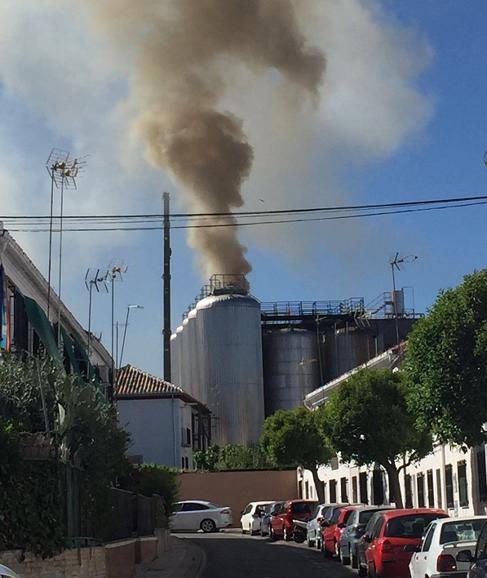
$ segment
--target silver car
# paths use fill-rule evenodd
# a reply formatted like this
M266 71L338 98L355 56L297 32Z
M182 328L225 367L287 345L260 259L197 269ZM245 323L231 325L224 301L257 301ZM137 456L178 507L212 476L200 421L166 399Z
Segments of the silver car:
M18 574L17 574L5 566L0 564L0 578L19 578Z
M335 504L319 504L316 508L311 519L307 522L307 543L308 547L313 547L315 546L319 549L321 549L321 529L322 531L321 523L324 518L326 514Z

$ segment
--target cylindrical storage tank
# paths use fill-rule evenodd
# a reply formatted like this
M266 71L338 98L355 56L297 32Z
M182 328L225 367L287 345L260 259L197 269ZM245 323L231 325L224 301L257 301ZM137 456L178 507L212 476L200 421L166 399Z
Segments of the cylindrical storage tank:
M196 338L196 309L192 309L188 314L187 323L184 327L184 332L187 333L185 344L186 344L189 357L186 390L194 397L199 400L199 385L198 368L195 359L197 357L198 349Z
M198 302L196 320L201 400L208 405L213 414L214 420L213 442L222 445L230 443L239 444L246 444L258 442L264 418L262 347L260 303L250 296L234 294L222 294L208 297Z
M171 365L171 383L178 385L180 384L179 366L180 348L181 341L176 333L173 333L170 338Z
M183 329L182 325L177 327L175 335L176 335L175 343L177 343L176 352L177 350L177 357L176 355L177 363L176 374L178 377L178 381L176 382L172 379L173 383L175 383L181 387L182 387L183 380L182 369L184 352L182 346L182 333Z
M181 366L181 387L187 392L191 394L190 387L189 378L191 358L191 354L189 348L189 344L188 321L187 316L182 323L182 330L180 335L181 341L181 349L182 353Z
M320 360L318 354L317 337L314 332L302 329L287 328L272 330L265 333L263 338L265 409L266 417L281 409L287 410L302 406L306 395L321 385L320 374Z

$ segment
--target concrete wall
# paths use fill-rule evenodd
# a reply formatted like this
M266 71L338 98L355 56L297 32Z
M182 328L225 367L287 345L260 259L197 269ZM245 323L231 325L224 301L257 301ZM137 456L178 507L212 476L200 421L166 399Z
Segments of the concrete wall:
M134 578L136 571L136 564L150 562L158 556L158 538L152 536L116 542L100 547L67 550L56 556L45 560L28 553L22 561L22 550L0 551L0 563L10 568L19 574L20 578Z
M117 404L120 425L130 433L131 443L128 454L142 456L142 462L181 467L181 409L182 402L178 399L118 399Z
M180 487L180 500L196 499L207 500L223 506L229 506L232 510L234 527L240 524L240 513L248 502L262 500L276 501L298 498L298 490L296 469L281 471L244 471L203 473L199 472L186 472L179 475Z

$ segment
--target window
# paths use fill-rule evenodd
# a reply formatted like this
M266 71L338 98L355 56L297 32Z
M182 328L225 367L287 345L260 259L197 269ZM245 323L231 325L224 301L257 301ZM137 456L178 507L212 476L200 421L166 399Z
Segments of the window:
M182 458L182 469L186 468L185 467L185 461L183 456Z
M353 503L358 503L358 489L357 478L355 475L352 479L352 499Z
M427 473L427 481L428 503L428 507L433 508L434 508L434 489L433 470L428 470Z
M250 513L252 509L252 504L248 504L244 510L243 513L244 515Z
M405 477L405 499L406 497L405 504L406 508L411 508L413 507L412 498L412 484L411 475L407 474Z
M191 446L191 432L190 428L186 428L186 442L188 446Z
M315 504L308 502L295 502L291 504L291 512L294 514L306 514L310 515L314 510L315 506Z
M308 499L309 499L309 483L307 480L305 483L305 498Z
M483 446L476 452L477 472L478 486L479 496L479 500L483 502L487 501L487 485L486 466L485 447Z
M469 505L468 494L468 484L467 479L466 462L462 461L457 464L458 485L459 489L459 501L461 507L466 507Z
M436 477L437 497L437 504L438 508L442 509L442 489L441 474L441 470L437 468L436 473Z
M372 539L373 539L379 536L381 530L384 522L384 520L382 516L378 516L374 523L370 534Z
M359 482L360 498L360 502L364 504L368 504L367 478L367 472L363 472L359 474Z
M343 477L340 479L341 493L341 499L343 503L348 503L348 482L347 478Z
M425 506L424 485L424 476L422 473L417 475L417 489L418 507L421 507L420 508Z
M458 521L448 522L443 524L442 527L439 541L440 545L450 542L465 541L471 541L476 542L484 525L485 520L481 519L459 519Z
M447 508L454 508L454 499L453 482L452 465L445 465L445 476L446 496Z
M182 506L181 511L185 512L192 511L196 511L207 510L208 508L206 505L197 503L184 503Z
M435 530L436 528L436 524L431 524L429 529L427 532L423 542L422 548L422 552L428 552L430 548Z
M382 470L373 470L373 505L380 505L384 503L384 492L382 476Z
M418 515L412 515L402 516L391 519L388 523L384 536L389 537L418 538L421 538L425 529L431 521L436 519L439 517L434 514L422 514Z
M367 524L375 512L374 510L368 510L364 511L360 511L359 514L359 518L358 523L362 525L363 524Z
M330 480L329 485L329 498L331 503L337 503L336 488L337 483L336 480Z

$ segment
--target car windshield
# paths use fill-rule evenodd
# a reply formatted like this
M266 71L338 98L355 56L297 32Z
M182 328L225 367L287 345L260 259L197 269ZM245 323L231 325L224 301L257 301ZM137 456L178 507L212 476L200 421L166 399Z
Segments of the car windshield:
M463 541L476 541L487 519L480 519L474 520L465 519L446 523L442 526L439 543L444 544L448 542Z
M328 519L329 523L332 524L336 524L338 520L339 515L341 510L340 508L335 508L337 509L334 509L331 515Z
M359 524L367 524L368 522L376 511L374 510L370 510L368 511L364 511L359 513Z
M431 521L438 518L438 515L434 514L418 514L414 515L404 516L391 519L387 524L385 532L385 537L410 538L421 538L426 527Z
M304 502L296 502L291 505L291 509L292 513L298 514L307 513L311 513L314 509L316 504Z

